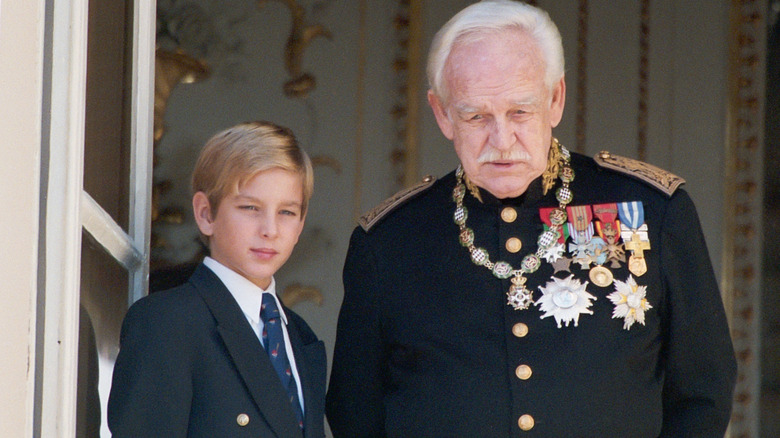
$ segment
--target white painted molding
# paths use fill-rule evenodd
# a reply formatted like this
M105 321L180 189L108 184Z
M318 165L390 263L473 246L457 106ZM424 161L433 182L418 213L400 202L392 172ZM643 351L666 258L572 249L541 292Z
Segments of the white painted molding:
M130 304L145 295L148 289L151 222L153 155L153 130L156 20L156 2L152 0L139 0L135 2L134 11L132 83L131 140L130 205L129 233L135 247L140 248L143 258L137 268L129 272Z
M41 399L41 437L73 437L76 431L76 409L81 251L81 225L80 208L83 179L86 83L88 0L72 0L68 2L53 1L52 25L52 52L51 89L50 159L46 219L46 282L44 319L45 323L44 338L43 381Z
M81 223L85 230L121 265L127 270L131 272L139 268L144 258L143 253L135 247L133 241L112 218L86 191L82 191L80 208L81 216Z

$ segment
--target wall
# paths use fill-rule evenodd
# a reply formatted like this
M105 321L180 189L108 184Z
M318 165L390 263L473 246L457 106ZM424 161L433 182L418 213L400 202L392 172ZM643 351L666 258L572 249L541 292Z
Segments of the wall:
M39 186L41 105L41 85L43 22L43 2L21 2L4 0L0 2L0 116L0 130L3 134L0 143L0 198L3 204L3 212L0 216L3 250L0 254L0 275L3 279L3 285L0 289L0 398L0 422L4 436L13 437L32 436L34 382L35 312L36 308Z

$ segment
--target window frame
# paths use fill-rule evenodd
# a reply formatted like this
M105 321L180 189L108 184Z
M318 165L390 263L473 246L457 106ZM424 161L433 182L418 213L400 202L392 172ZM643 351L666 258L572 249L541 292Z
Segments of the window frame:
M43 82L50 84L49 124L42 129L48 129L49 151L46 192L44 285L38 311L43 323L39 338L43 356L37 375L42 381L36 394L36 429L40 436L73 437L76 431L79 319L82 230L86 231L129 273L128 304L146 295L148 289L153 140L154 60L156 13L156 0L134 0L133 5L132 56L130 130L131 155L129 162L129 225L126 233L83 188L88 35L87 30L89 0L73 0L65 3L49 0L47 4L47 18L51 41L47 51L52 66Z

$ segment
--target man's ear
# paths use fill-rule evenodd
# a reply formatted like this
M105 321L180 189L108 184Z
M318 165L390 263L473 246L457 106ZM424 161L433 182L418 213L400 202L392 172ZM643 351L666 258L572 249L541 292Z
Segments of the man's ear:
M452 140L453 138L453 128L452 123L439 97L434 94L432 90L429 90L427 94L429 104L432 109L438 125L442 133L447 139Z
M563 76L558 83L553 87L551 99L550 118L551 127L554 128L561 122L565 101L565 94L566 89L565 80Z
M211 236L213 233L213 217L210 204L207 195L203 192L199 191L194 194L192 202L194 217L198 227L201 233L206 236Z

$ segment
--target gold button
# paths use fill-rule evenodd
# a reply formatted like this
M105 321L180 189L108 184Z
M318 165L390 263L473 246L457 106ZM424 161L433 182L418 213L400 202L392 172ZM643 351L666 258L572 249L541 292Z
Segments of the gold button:
M517 213L515 209L512 207L505 207L501 212L501 217L505 222L510 223L515 221L517 217Z
M244 413L242 413L238 415L236 420L238 425L241 426L245 426L249 423L249 419L250 420L248 415Z
M521 365L516 368L516 374L519 379L523 380L527 380L531 377L532 373L532 369L527 365Z
M525 414L519 418L518 423L519 426L521 430L528 431L530 430L534 427L535 423L534 419L531 415Z
M515 237L511 237L513 238L509 238L506 242L506 248L509 252L513 253L517 253L522 247L522 242L519 238Z
M528 334L529 330L528 326L526 324L522 323L516 323L512 328L512 332L516 337L520 338L524 337Z

